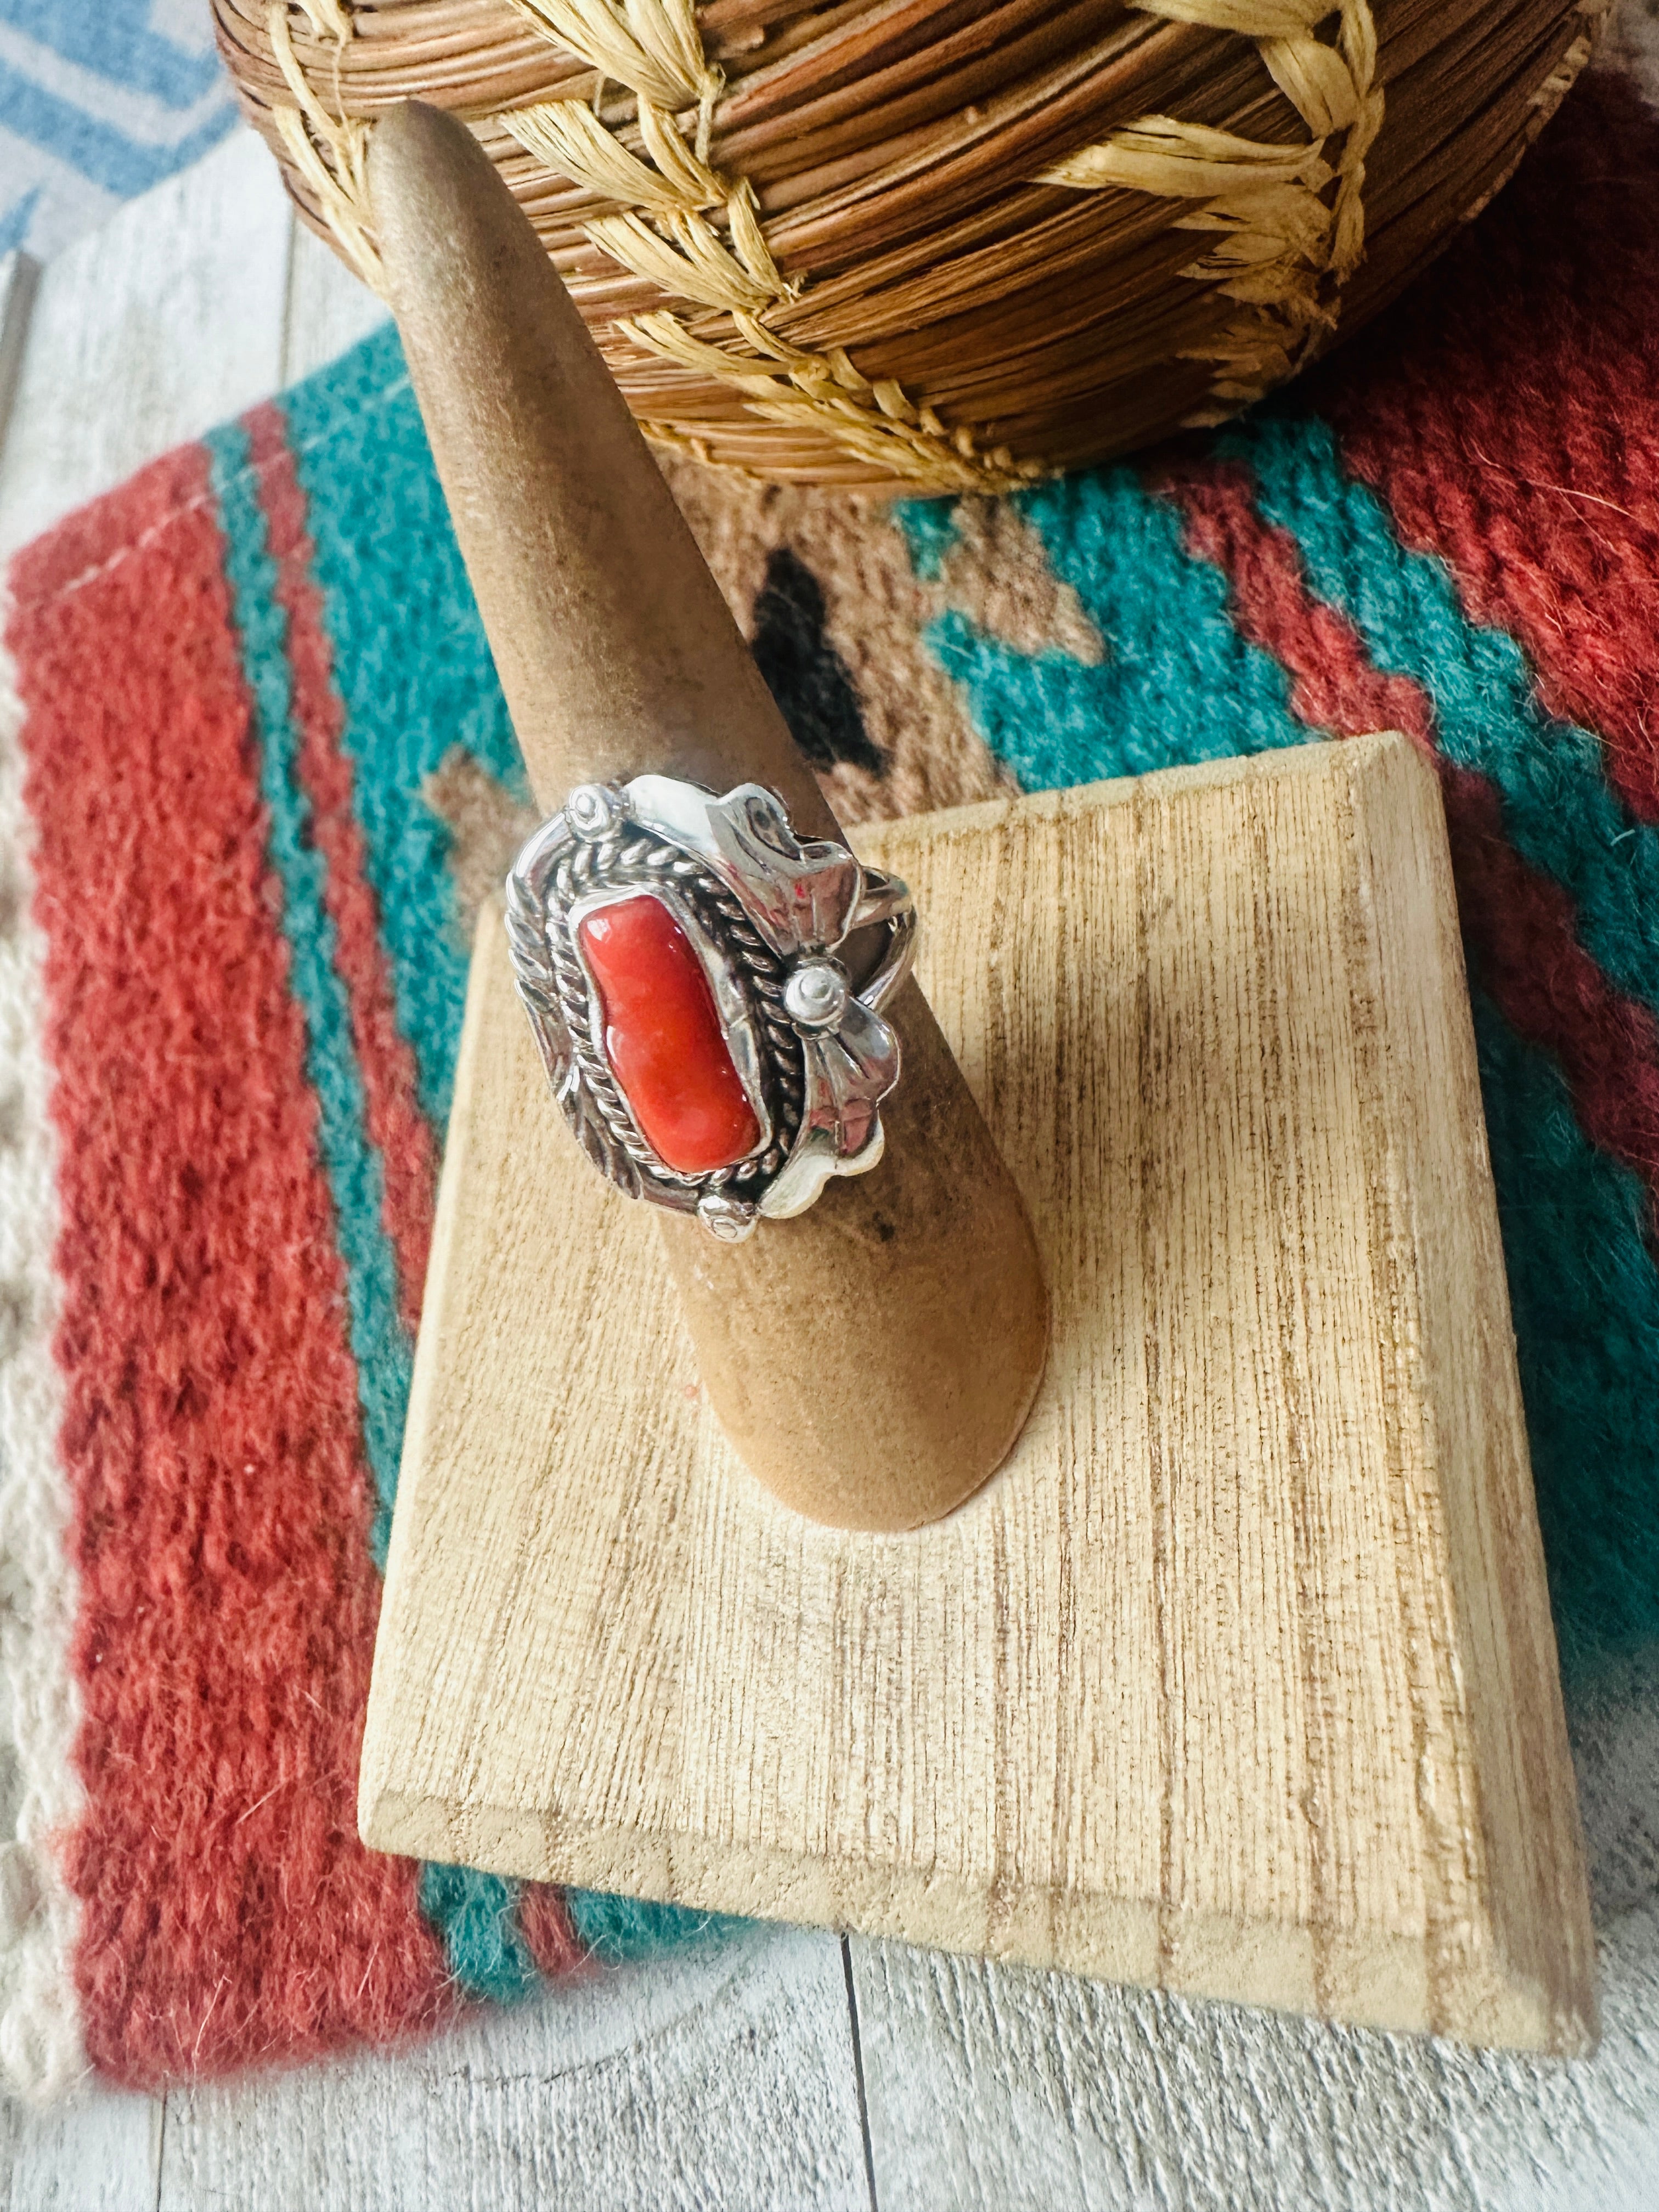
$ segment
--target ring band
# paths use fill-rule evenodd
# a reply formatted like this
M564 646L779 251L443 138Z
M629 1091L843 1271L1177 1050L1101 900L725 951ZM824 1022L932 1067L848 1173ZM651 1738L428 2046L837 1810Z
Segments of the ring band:
M507 879L507 928L516 977L556 1101L590 1160L627 1194L696 1215L723 1242L745 1238L761 1218L787 1218L811 1206L831 1176L866 1173L883 1155L880 1103L899 1079L900 1042L881 1012L908 974L915 952L915 906L902 881L862 865L839 842L797 840L781 799L761 785L743 784L720 798L688 781L648 774L623 785L584 784L526 841ZM888 933L877 967L855 990L839 952L852 933L878 924Z

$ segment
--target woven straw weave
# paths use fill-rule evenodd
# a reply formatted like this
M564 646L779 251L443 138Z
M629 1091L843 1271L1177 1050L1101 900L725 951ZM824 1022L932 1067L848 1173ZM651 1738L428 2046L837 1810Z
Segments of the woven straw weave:
M1591 54L1610 0L214 0L221 40L251 117L275 148L301 210L372 283L379 275L364 172L374 118L409 95L464 115L544 239L639 417L658 441L769 479L951 492L1001 490L1237 413L1376 311L1502 184Z

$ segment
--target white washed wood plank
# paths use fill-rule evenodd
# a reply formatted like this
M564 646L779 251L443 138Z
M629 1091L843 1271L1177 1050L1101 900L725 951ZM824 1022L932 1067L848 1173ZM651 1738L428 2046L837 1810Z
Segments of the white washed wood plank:
M159 2100L101 2090L67 2105L37 2112L0 2100L0 2205L7 2212L155 2212L163 2111Z
M1651 2026L1659 2014L1659 1913L1650 1907L1624 1917L1601 1942L1604 2044L1593 2061L1535 2060L1335 2027L1280 2015L856 1942L854 1968L878 2203L916 2212L1014 2212L1014 2208L1181 2208L1181 2212L1382 2212L1406 2204L1437 2212L1650 2212L1659 2197L1659 2076Z
M582 2211L727 2212L787 2206L793 2212L865 2212L868 2201L840 1945L819 1933L756 1929L672 1958L605 1972L518 2012L494 2015L398 2058L363 2057L258 2083L170 2094L161 2165L161 2212L258 2212L303 2205L311 2212L508 2212L508 2208L582 2208Z
M288 280L287 309L281 380L284 386L310 374L348 349L387 319L386 306L345 264L296 217L294 222Z
M1568 1711L1594 1912L1598 1923L1610 1925L1622 1914L1659 1900L1659 1644L1601 1668L1595 1677L1576 1685ZM1651 2026L1659 2033L1659 2008Z
M280 379L291 214L270 155L250 131L237 131L200 163L133 202L48 264L41 277L0 469L0 556L7 553L156 455L272 392Z

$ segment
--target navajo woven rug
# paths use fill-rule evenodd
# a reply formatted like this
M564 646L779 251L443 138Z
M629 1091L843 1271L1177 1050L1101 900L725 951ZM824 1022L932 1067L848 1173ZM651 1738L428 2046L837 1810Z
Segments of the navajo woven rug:
M11 572L0 830L0 1644L19 1759L17 1835L0 1881L0 2061L14 2083L51 2091L83 2071L143 2085L425 2030L474 1998L510 1999L592 1951L667 1939L675 1924L617 1905L370 1855L355 1840L354 1768L474 909L531 821L522 771L394 341L381 335L316 380L153 467L17 557ZM1397 726L1435 763L1446 799L1553 1596L1571 1686L1659 1631L1659 125L1620 79L1592 76L1510 189L1391 318L1279 404L1188 447L994 502L872 507L676 471L674 481L796 735L849 818Z

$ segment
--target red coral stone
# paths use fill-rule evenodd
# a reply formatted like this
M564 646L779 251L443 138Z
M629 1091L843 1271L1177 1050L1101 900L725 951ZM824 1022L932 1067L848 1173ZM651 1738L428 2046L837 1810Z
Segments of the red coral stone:
M724 1037L711 987L694 945L668 908L654 896L644 894L606 905L586 916L578 928L581 946L599 994L610 1066L644 1136L670 1167L685 1175L705 1172L741 1160L757 1143L762 1131Z

